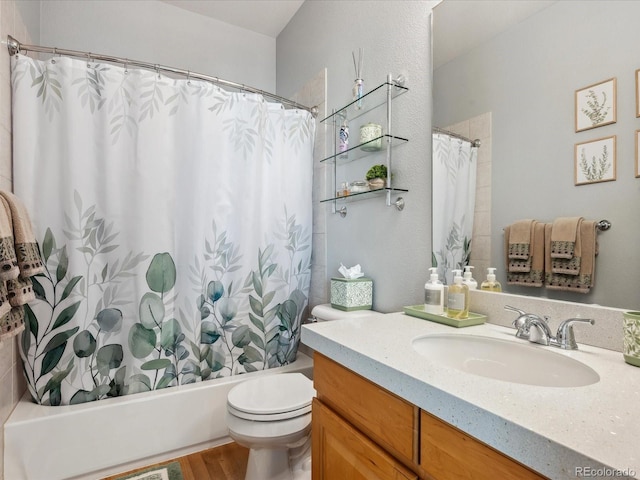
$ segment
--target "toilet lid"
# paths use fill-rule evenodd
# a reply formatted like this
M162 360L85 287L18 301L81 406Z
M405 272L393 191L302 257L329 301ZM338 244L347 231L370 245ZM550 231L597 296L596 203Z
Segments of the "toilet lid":
M287 373L285 374L270 375L246 381L233 388L228 395L228 405L235 411L256 415L271 415L308 409L315 394L312 381L300 373Z

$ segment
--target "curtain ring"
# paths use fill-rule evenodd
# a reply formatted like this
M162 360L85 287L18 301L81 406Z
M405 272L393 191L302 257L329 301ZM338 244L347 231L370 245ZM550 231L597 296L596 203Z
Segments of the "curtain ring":
M156 64L154 66L155 71L157 75L158 79L160 79L159 66L160 65Z
M124 68L124 73L126 76L129 72L128 71L128 59L125 59Z
M187 71L187 85L191 85L190 78L191 72L189 71Z
M51 63L54 64L56 63L55 58L54 58L57 53L57 49L55 46L53 49L53 57L51 59Z
M87 58L87 68L90 68L90 63L92 60L91 52L89 52L86 54Z

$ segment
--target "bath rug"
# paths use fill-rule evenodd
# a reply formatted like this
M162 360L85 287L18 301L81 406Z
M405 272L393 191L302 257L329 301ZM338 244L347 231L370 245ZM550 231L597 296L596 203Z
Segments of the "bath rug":
M183 476L179 462L175 461L164 465L156 466L119 477L115 480L183 480Z

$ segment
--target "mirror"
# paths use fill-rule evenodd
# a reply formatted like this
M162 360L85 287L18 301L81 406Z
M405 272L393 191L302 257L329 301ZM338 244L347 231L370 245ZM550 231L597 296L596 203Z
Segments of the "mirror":
M640 68L635 46L640 43L640 31L635 20L640 17L640 2L595 0L587 2L543 1L506 2L502 1L445 0L434 9L434 40L433 125L444 128L459 125L483 115L490 115L489 143L481 145L478 165L488 157L491 172L486 182L490 188L490 207L482 224L486 229L490 221L488 255L506 292L640 310L640 254L637 248L640 232L640 187L636 143L640 122L637 100L636 70ZM590 220L610 220L611 230L598 234L599 253L596 260L594 287L586 294L506 285L503 229L518 220L528 218L551 224L555 218L580 216ZM575 132L575 92L612 78L617 80L617 118L615 123ZM575 145L615 136L615 181L576 185ZM473 275L479 283L486 279L485 270L477 269ZM471 249L480 248L482 242L473 241ZM439 198L433 198L433 208L437 208Z

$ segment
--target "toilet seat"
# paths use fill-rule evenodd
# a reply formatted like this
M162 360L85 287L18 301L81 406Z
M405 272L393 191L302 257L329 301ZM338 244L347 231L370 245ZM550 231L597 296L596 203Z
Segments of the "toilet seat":
M287 373L248 380L233 388L228 394L227 405L229 413L239 418L249 420L267 422L295 418L311 412L311 403L315 393L312 381L300 373Z

